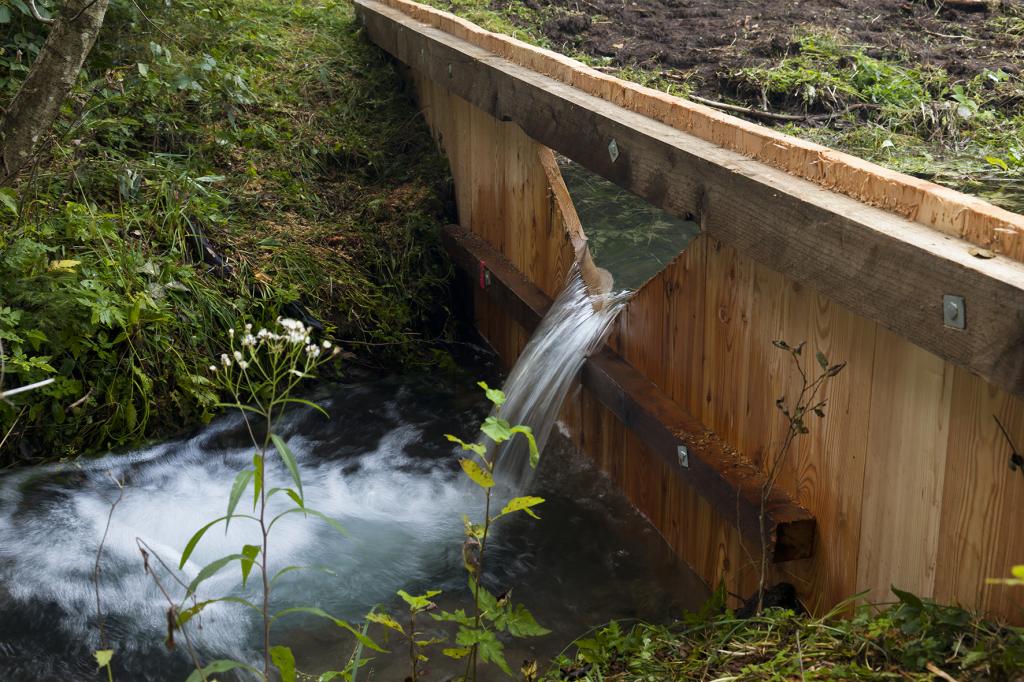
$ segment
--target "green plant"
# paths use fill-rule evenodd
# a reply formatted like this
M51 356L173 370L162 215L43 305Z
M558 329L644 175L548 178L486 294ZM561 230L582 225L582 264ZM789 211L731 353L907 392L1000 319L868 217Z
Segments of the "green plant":
M417 628L416 617L434 610L438 607L431 599L442 593L436 590L429 590L421 595L412 595L402 589L396 593L408 605L408 628L405 627L392 617L385 613L374 612L367 615L367 620L380 624L398 633L408 643L411 682L416 682L420 681L420 666L430 659L422 652L425 647L440 643L444 640L434 638L425 640L420 638L422 634Z
M173 3L113 2L100 37L36 165L13 187L0 187L0 334L11 385L55 380L30 400L20 395L0 404L0 431L8 432L0 464L74 457L168 435L211 419L221 396L197 368L214 350L225 332L240 316L266 326L281 315L322 322L327 336L372 364L430 363L429 345L448 333L445 288L449 271L437 233L443 214L447 171L390 62L361 37L349 2L287 3L282 0L177 0ZM7 106L45 34L45 27L5 0L11 18L0 12L0 108Z
M460 465L465 475L484 493L484 513L482 521L475 522L467 516L463 516L465 539L462 550L463 563L467 572L474 610L470 615L462 609L430 615L437 620L455 623L458 627L455 637L456 646L444 649L444 654L456 659L467 658L465 679L476 681L479 662L494 663L506 674L511 676L512 672L504 656L504 646L496 634L502 631L514 637L538 636L548 633L522 604L512 603L510 590L496 597L484 587L483 582L487 543L494 523L506 516L520 512L539 519L533 509L544 502L541 497L525 496L512 498L497 513L492 515L492 500L495 483L493 475L498 458L504 450L501 445L521 434L528 442L531 466L536 466L540 454L529 426L513 425L499 415L506 398L504 392L479 382L495 411L482 423L481 432L491 443L490 447L481 442L467 442L450 434L446 437L473 456L460 459Z
M573 656L559 656L542 679L551 682L562 680L634 682L703 679L734 680L928 680L941 679L976 680L1015 679L1024 663L1024 630L987 621L959 607L942 605L896 590L896 604L859 606L851 619L840 617L861 594L822 616L799 615L784 609L770 608L750 618L739 618L725 607L724 591L720 590L700 613L690 614L671 624L640 623L626 628L614 622L575 642Z
M245 544L238 552L218 559L201 568L188 585L180 605L170 607L175 629L181 629L209 605L226 601L239 604L259 614L262 624L263 666L261 671L241 661L218 660L196 670L191 679L205 679L213 673L240 668L259 674L265 682L271 679L272 663L285 682L294 682L296 675L294 656L288 647L271 645L271 625L287 614L304 613L325 618L352 634L363 645L379 651L378 646L359 630L315 607L294 607L275 612L271 610L272 585L282 574L302 568L288 565L272 575L269 567L270 537L275 523L292 513L322 519L343 535L346 531L333 519L307 505L298 464L288 445L274 430L276 422L291 405L303 405L325 413L315 404L294 395L295 389L328 359L337 355L330 342L312 343L310 329L297 320L280 319L276 331L263 328L256 332L248 323L240 333L230 330L230 350L220 356L220 363L209 367L215 383L233 397L234 402L221 405L240 410L255 450L251 467L237 473L231 488L225 515L207 523L192 536L183 551L178 568L182 569L205 534L212 528L223 523L226 531L233 519L257 524L259 544ZM254 603L240 597L216 597L195 602L197 591L204 581L237 562L244 587L255 567L259 575L261 602ZM290 480L287 486L273 486L266 460L275 452ZM268 501L275 496L287 497L291 504L282 511L270 515ZM236 510L251 486L252 513L241 513ZM195 601L190 608L182 608L188 599Z
M768 502L780 475L794 440L810 432L805 421L811 414L820 419L824 418L827 399L820 396L828 381L839 374L845 367L845 363L830 364L826 356L820 351L815 354L815 360L821 372L810 376L803 367L802 354L805 342L792 346L782 340L775 340L772 345L788 353L800 377L800 388L795 400L791 404L784 395L776 400L775 405L787 422L786 431L777 453L771 462L762 486L759 513L760 548L759 575L756 613L762 612L769 563L768 538L766 523L766 513Z

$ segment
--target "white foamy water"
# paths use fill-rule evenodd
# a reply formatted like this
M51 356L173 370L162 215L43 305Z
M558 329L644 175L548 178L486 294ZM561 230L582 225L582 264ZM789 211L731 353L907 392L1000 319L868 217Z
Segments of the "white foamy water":
M192 668L180 645L173 653L165 648L167 603L143 568L138 542L143 541L173 570L155 569L176 599L185 591L170 579L171 571L187 584L205 564L259 542L257 525L242 519L210 528L180 573L176 570L184 547L196 529L223 514L235 474L251 464L253 449L239 417L222 418L193 437L74 465L35 467L0 476L0 680L96 680L92 651L99 646L93 573L98 547L121 480L125 492L113 515L103 552L100 600L118 678L136 682L184 679ZM356 622L375 604L395 609L395 590L443 589L443 608L468 608L461 554L463 513L479 519L484 501L477 487L466 484L456 462L462 454L443 438L444 433L472 434L483 417L483 399L472 383L480 374L455 380L390 378L326 388L320 402L332 416L328 421L310 410L297 410L274 429L288 441L300 467L307 504L345 525L350 537L342 537L325 522L293 513L274 526L269 554L271 574L291 564L318 568L288 573L273 586L273 609L312 605ZM675 600L650 568L675 566L659 537L562 439L558 458L546 459L535 482L525 446L502 453L499 475L510 495L528 490L546 497L539 523L525 517L505 520L490 543L487 582L495 593L513 587L554 634L545 641L549 656L594 623L620 617L660 618ZM509 399L500 413L511 422L531 425L543 449L572 380L587 356L601 343L626 297L591 297L575 273L532 339L504 386ZM258 663L260 639L257 617L242 606L228 603L209 606L188 630L204 660L227 657ZM340 666L351 649L351 637L320 620L287 617L274 627L273 638L293 645L298 658L323 668ZM228 595L259 599L257 568L244 588L237 561L200 586L199 600ZM390 679L405 663L403 652L378 659L379 679ZM274 457L268 460L268 485L291 485L287 472ZM679 584L688 596L704 592L691 577ZM244 496L236 512L252 511L251 494ZM287 500L277 495L271 512L280 511Z
M192 439L160 445L138 453L106 456L81 467L40 467L0 478L0 610L6 626L21 617L31 626L51 628L49 607L60 609L55 619L65 639L90 648L98 647L95 587L92 578L98 548L117 489L114 479L124 482L124 495L115 509L103 549L100 601L111 639L123 656L158 651L166 630L167 603L144 568L137 540L142 540L168 565L176 569L189 537L205 523L223 515L234 475L251 462L253 448L237 442L239 419L226 419ZM283 576L273 589L274 608L312 604L340 617L358 619L373 603L390 600L396 589L443 575L461 528L460 514L477 506L467 490L456 484L450 458L433 461L411 456L405 451L424 437L417 425L401 423L387 430L373 447L342 460L313 453L324 445L294 432L293 424L282 426L300 467L307 504L344 524L351 536L343 537L322 520L291 513L273 527L269 557L271 574L291 564L327 568L331 573L318 580L296 571ZM208 654L253 659L254 624L242 606L219 603L205 609L195 635L200 649ZM259 544L258 525L249 520L233 519L226 534L222 523L209 529L178 576L187 583L209 562L240 551L244 544ZM200 586L199 600L231 594L258 600L257 579L243 589L237 561ZM267 471L272 485L291 485L286 470L278 463ZM156 572L175 597L184 594L163 569ZM288 501L281 494L272 499L271 514L284 510ZM240 503L237 512L251 512L251 493ZM220 438L233 443L218 448Z
M600 347L619 313L629 298L629 292L590 294L577 264L571 270L565 286L548 311L518 359L503 387L508 399L498 413L511 424L525 424L531 427L539 448L543 450L571 385L589 354ZM532 483L533 475L527 446L518 437L498 453L497 475L500 482L514 491L524 490Z

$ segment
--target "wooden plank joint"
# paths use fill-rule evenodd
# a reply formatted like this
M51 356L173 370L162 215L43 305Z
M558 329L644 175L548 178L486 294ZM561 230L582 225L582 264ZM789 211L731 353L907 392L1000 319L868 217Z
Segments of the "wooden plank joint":
M661 457L747 539L757 543L760 536L761 493L765 480L763 472L672 400L659 388L606 346L587 360L582 371L582 384L655 454ZM508 315L528 331L535 330L552 301L484 240L461 227L449 226L444 229L444 244L456 265L468 273L479 290L500 304ZM810 557L814 546L815 520L812 514L779 489L771 492L765 507L765 532L772 561L779 562ZM687 448L686 466L680 462L679 447ZM480 272L489 273L489 281L480 286Z

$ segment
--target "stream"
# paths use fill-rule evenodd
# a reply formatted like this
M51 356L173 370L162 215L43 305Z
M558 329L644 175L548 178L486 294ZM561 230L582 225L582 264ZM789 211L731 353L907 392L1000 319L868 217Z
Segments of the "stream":
M192 671L179 634L173 651L167 647L167 602L144 570L138 540L152 548L148 562L176 596L182 593L160 561L175 569L187 540L199 527L223 514L232 479L251 460L252 449L241 418L228 414L189 437L79 463L14 470L0 475L0 669L5 680L102 680L91 653L100 646L94 568L111 507L123 484L123 497L114 510L102 552L99 599L117 680L183 680ZM313 606L356 623L374 605L404 613L395 591L444 590L437 600L443 610L470 606L461 559L462 514L481 516L481 492L466 484L458 466L459 453L443 435L472 436L489 407L474 381L484 379L500 385L492 355L477 347L467 347L456 373L381 375L354 372L344 382L320 384L309 397L327 410L329 419L306 407L292 411L277 429L292 447L301 470L307 503L345 526L348 538L320 520L291 515L274 528L270 548L271 571L293 564L318 568L287 573L273 588L274 607ZM505 644L513 669L524 659L546 660L590 628L613 619L663 620L701 604L707 588L674 557L662 538L555 427L528 492L546 498L537 522L520 513L501 523L488 550L486 584L496 593L510 588L552 634ZM258 618L242 606L224 602L207 608L189 631L204 660L229 657L255 663L260 659ZM323 619L289 615L274 625L273 641L293 647L300 670L315 674L342 667L352 651L353 637ZM255 540L253 528L236 519L226 533L219 525L204 537L182 573L193 577L200 567ZM200 600L225 594L256 598L258 580L243 588L237 562L202 585ZM402 680L407 673L407 652L397 647L391 654L375 655L363 679ZM433 648L426 679L445 680L462 668ZM427 633L442 635L449 631L431 622ZM500 679L498 670L486 668L482 679ZM286 481L283 466L267 476ZM383 630L370 631L383 641Z

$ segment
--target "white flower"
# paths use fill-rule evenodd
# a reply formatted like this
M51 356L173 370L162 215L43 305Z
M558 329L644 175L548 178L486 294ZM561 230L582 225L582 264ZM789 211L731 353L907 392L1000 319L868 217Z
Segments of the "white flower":
M243 356L242 356L241 352L236 350L233 354L235 360L238 361L242 361Z
M256 342L256 338L251 334L247 334L243 338L242 342L243 346L247 346L250 347L254 346Z
M229 328L228 332L230 337L232 337L233 338L235 334L235 329L233 328Z
M243 370L247 369L249 365L249 363L243 360L239 360L238 362L238 366Z
M220 357L221 363L226 367L230 367L232 363L231 358L226 354L222 354Z
M210 365L208 369L212 372L216 372L217 371L217 367L214 365Z
M245 325L245 329L247 332L251 332L253 325L250 323L246 323Z
M322 343L322 347L325 349L329 349L332 345L330 341L325 339Z
M309 358L315 358L319 356L321 352L320 348L314 344L310 344L305 347L305 352Z
M257 338L262 339L268 338L271 334L271 332L265 328L261 328L257 333Z

